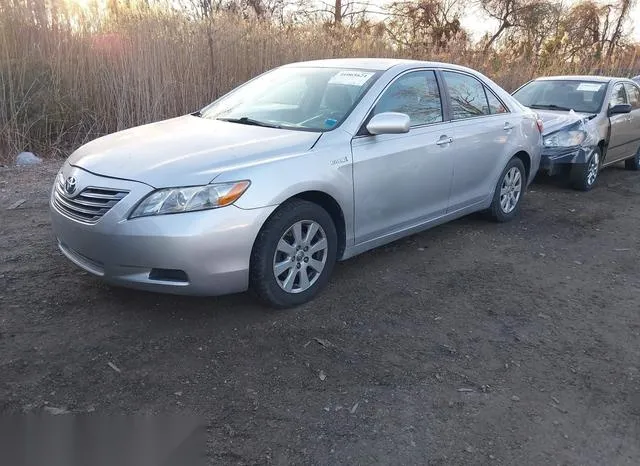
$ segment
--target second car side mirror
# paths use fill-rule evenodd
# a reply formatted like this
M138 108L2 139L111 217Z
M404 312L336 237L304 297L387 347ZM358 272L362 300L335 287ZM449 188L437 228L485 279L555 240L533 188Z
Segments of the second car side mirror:
M618 114L627 114L631 112L633 107L629 104L618 104L609 108L608 113L609 117L610 116Z
M373 116L366 126L367 131L372 135L391 134L409 133L410 125L410 117L406 114L394 112L384 112Z

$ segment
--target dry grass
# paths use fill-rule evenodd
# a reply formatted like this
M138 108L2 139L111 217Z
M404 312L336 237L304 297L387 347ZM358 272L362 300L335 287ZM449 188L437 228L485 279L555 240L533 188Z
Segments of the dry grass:
M511 89L536 75L573 73L608 72L640 66L640 60L628 54L613 63L594 62L569 65L561 60L544 64L532 57L512 56L507 52L484 54L475 51L466 44L453 43L448 50L436 53L414 49L411 53L393 49L379 36L332 30L318 26L278 27L228 16L205 20L194 20L170 11L147 11L129 12L108 18L92 14L79 21L77 16L62 14L56 23L37 24L32 11L14 4L0 8L0 154L13 154L22 150L30 150L46 155L66 154L86 141L110 132L196 110L236 85L265 70L284 63L318 58L352 56L401 56L459 63L481 70L506 88Z

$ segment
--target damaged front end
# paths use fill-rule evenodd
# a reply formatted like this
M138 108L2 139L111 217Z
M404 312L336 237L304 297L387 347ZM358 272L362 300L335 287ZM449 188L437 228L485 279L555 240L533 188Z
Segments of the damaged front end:
M561 114L555 113L551 119L548 115L543 116L545 131L543 135L543 146L541 162L541 169L552 175L560 174L566 171L572 166L578 164L588 164L598 147L599 136L597 127L591 123L593 116L571 112Z

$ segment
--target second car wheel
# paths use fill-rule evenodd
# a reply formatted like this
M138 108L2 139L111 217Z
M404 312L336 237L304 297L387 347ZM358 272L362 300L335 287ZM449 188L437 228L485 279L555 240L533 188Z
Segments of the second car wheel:
M250 287L264 303L274 307L285 308L303 304L311 299L326 285L335 263L338 243L336 229L330 215L321 207L314 203L298 199L293 199L281 205L267 221L258 235L252 252L250 270Z
M640 147L633 158L625 160L625 169L629 170L636 171L640 170Z
M589 191L594 186L598 176L600 168L601 156L601 152L599 148L596 148L586 164L576 164L571 167L570 180L572 187L577 190L584 191Z
M526 187L526 174L524 166L520 158L514 157L509 162L503 171L496 186L492 203L490 209L490 214L493 219L499 222L505 222L509 221L518 215L522 198Z

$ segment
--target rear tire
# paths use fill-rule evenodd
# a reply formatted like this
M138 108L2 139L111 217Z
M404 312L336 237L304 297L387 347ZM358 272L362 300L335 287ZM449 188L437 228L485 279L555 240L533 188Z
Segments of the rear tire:
M625 169L632 171L639 171L640 169L640 150L639 148L635 156L629 159L625 160Z
M264 224L254 244L251 258L250 273L250 288L262 302L271 307L280 308L287 308L299 305L309 301L326 285L335 264L338 244L336 228L329 214L319 205L299 199L293 199L280 206Z
M570 183L573 188L580 191L588 191L592 189L596 182L599 174L601 161L602 157L600 148L596 148L586 164L576 164L571 167L570 176Z
M519 215L521 202L527 185L526 171L522 162L519 158L513 157L509 162L503 171L496 186L493 199L489 211L490 216L494 221L502 223L507 222Z

